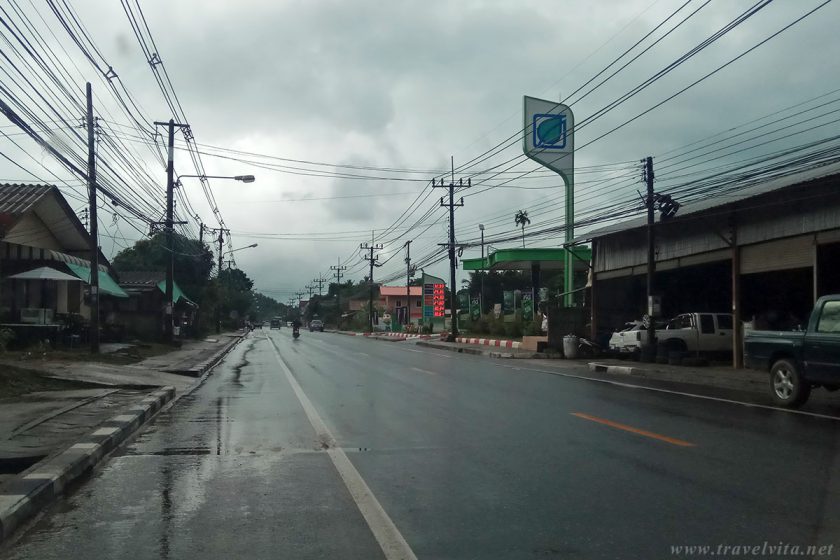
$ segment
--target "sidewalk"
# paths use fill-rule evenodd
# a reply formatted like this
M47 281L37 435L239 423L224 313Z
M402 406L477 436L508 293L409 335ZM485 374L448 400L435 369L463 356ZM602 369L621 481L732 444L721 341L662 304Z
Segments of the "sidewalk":
M27 378L52 380L57 385L72 385L72 389L39 391L0 399L0 542L7 538L15 527L60 495L66 485L90 471L107 453L121 444L166 404L187 393L201 381L197 378L206 373L244 337L242 333L227 333L200 341L188 341L179 349L132 364L124 365L66 360L0 361L0 366Z

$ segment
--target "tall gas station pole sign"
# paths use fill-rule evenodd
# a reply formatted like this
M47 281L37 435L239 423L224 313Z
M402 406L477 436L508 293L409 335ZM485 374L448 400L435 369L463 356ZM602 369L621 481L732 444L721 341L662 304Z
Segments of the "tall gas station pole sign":
M567 246L564 265L564 306L571 307L573 299L573 257L568 248L574 237L574 115L569 107L561 103L524 96L523 152L527 157L559 174L563 178L565 185L565 242Z

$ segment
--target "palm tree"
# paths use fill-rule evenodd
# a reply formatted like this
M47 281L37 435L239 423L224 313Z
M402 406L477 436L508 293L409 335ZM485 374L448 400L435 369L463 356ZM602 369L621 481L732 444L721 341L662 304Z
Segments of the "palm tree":
M531 223L528 217L528 212L524 210L518 210L515 215L515 224L522 227L522 237L523 249L525 246L525 237L524 230L526 225Z

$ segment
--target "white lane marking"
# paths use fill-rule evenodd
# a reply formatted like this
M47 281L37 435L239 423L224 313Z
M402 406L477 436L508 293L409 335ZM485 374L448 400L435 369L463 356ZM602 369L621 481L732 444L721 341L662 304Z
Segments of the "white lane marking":
M370 357L369 354L362 352L357 352L355 353L366 357Z
M282 359L273 343L272 348L279 364L305 412L310 423L321 441L328 443L329 447L326 451L381 548L387 560L418 560L406 541L357 470L350 461L343 449L335 446L335 439L313 405L304 392L288 367Z
M784 408L723 398L697 394L655 387L652 387L610 380L565 373L558 371L545 370L532 368L522 368L528 371L543 373L577 379L593 381L626 388L646 390L656 392L683 396L700 399L732 404L740 405L745 407L772 410L830 420L840 421L840 417L805 411ZM501 367L512 369L517 369L513 366L509 366L501 365Z
M437 375L437 373L432 371L419 368L415 367L411 367L411 369L416 371L430 375Z

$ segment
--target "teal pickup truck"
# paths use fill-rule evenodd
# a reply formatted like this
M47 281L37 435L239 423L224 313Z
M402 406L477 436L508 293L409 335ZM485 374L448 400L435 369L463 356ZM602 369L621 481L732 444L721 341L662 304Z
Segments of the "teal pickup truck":
M779 406L796 407L806 402L813 387L823 387L833 392L840 387L840 295L828 295L818 299L808 321L806 330L787 332L759 331L747 331L744 342L745 362L748 367L768 371L772 398Z

